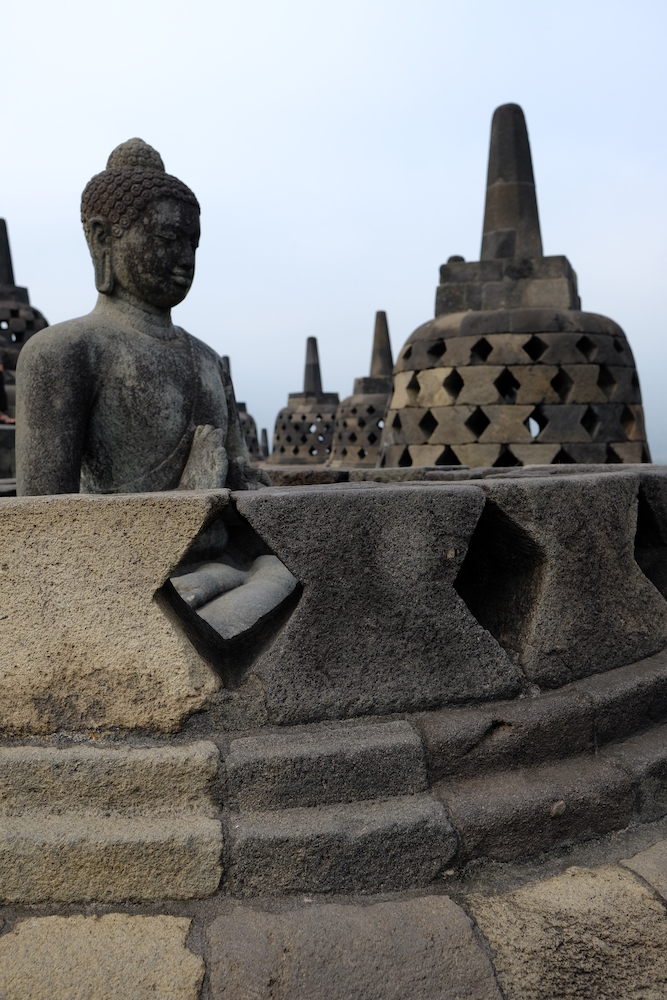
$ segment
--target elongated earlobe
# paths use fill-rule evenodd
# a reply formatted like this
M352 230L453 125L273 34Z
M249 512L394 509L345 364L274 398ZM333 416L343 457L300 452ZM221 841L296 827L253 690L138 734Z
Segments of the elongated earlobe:
M109 295L113 290L115 281L111 256L111 227L109 221L100 217L91 218L89 223L90 231L89 246L94 266L95 282L98 292Z

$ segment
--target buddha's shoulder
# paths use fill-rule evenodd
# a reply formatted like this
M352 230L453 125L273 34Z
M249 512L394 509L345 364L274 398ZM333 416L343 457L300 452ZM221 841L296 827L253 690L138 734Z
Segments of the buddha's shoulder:
M30 337L23 347L19 356L19 363L23 367L40 358L47 358L53 361L60 359L70 359L74 357L85 357L88 352L104 345L104 332L92 313L47 327Z
M191 345L194 354L199 357L207 363L213 362L219 364L221 363L221 359L217 352L207 344L188 332L181 327L176 328L185 336L187 337Z

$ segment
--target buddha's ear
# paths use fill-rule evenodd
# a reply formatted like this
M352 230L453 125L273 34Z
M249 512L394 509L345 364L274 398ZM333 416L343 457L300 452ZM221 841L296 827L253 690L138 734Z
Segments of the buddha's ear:
M109 294L113 291L115 280L112 261L111 243L112 239L111 226L108 220L101 217L93 217L89 222L89 246L94 266L96 288L100 293Z

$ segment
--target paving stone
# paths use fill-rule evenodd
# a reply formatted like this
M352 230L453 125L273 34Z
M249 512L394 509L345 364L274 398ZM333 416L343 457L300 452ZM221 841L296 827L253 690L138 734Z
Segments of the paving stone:
M506 654L470 613L452 587L483 506L483 495L477 486L439 484L381 485L352 484L286 491L269 489L233 495L237 508L302 584L304 591L294 612L270 648L251 667L264 686L270 721L287 724L363 714L382 714L477 698L507 697L519 692L519 677Z
M491 964L478 941L468 916L445 895L364 905L312 905L288 912L270 913L239 906L215 921L207 932L211 1000L271 997L275 1000L362 1000L501 1000Z
M136 916L114 913L101 916L50 916L20 921L10 932L0 937L0 995L6 1000L122 1000L197 1000L204 975L203 959L189 952L185 943L191 919L166 916Z
M649 848L631 857L620 862L624 866L637 874L652 887L667 901L667 841L660 840Z
M457 839L441 803L431 796L422 794L390 799L383 802L366 802L231 815L228 886L233 894L242 896L302 893L375 892L424 887L432 882L456 853Z
M249 810L288 808L411 794L425 790L427 786L426 770L422 743L416 730L406 721L396 720L383 723L369 724L348 723L314 726L289 732L248 737L233 740L225 760L229 795L239 810Z
M667 643L667 603L642 573L633 555L640 478L631 472L602 476L547 476L539 478L483 479L479 484L489 498L455 586L475 615L516 658L530 679L541 686L556 687L575 679L635 662L664 648Z
M588 836L624 829L631 820L633 805L633 782L631 777L611 762L593 757L580 757L563 763L457 781L446 780L434 786L433 792L443 801L461 839L460 859L464 862L483 857L504 861Z
M6 540L0 563L0 643L4 656L0 671L1 731L9 735L107 727L174 730L193 712L201 709L220 686L217 676L193 646L168 606L157 594L202 529L227 503L228 491L204 493L174 491L169 493L122 496L87 495L15 498L2 501Z
M556 997L576 997L582 1000L660 1000L667 991L667 919L664 908L631 873L618 866L606 866L596 869L571 868L559 876L525 886L513 892L498 896L469 895L466 902L492 949L494 964L505 1000L551 1000Z

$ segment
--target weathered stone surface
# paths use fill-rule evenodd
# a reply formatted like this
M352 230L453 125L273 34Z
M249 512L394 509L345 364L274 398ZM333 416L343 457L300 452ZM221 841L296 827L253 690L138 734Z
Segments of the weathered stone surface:
M265 686L269 719L281 723L432 707L447 702L512 695L519 690L519 679L506 654L470 614L451 586L463 560L469 538L481 512L483 495L476 487L440 485L380 486L373 484L345 485L286 491L273 489L233 495L238 510L304 586L300 602L270 649L252 667Z
M509 481L483 479L479 484L489 498L456 585L475 616L519 662L530 679L546 687L556 687L580 677L608 670L648 656L667 646L667 603L643 574L633 557L640 479L635 473L620 473L616 475L526 478Z
M491 964L477 940L468 916L446 896L430 897L365 905L317 905L276 915L240 906L217 919L208 932L208 962L211 969L211 999L271 996L275 1000L362 1000L501 1000Z
M222 594L199 608L198 615L209 624L225 639L230 639L250 629L286 599L296 587L297 581L285 566L273 555L263 555L255 559L247 575L244 585Z
M229 795L242 811L316 805L410 794L425 790L427 783L423 748L416 730L403 720L368 725L352 723L317 725L289 732L254 736L233 740L225 760Z
M603 758L620 766L630 775L636 787L636 807L641 822L651 822L661 818L667 814L667 725L662 725L618 744L611 744L602 753Z
M575 689L592 704L595 715L595 739L598 746L623 739L667 717L667 651L663 651L636 663L578 681L567 690Z
M10 902L77 901L82 900L109 901L201 897L215 893L221 877L222 831L211 796L211 784L218 770L218 750L212 743L202 742L183 747L127 748L113 749L78 745L70 749L27 747L0 747L0 899Z
M390 799L384 802L364 802L308 808L238 814L230 816L229 887L234 894L246 896L303 893L387 891L423 887L433 881L454 855L457 847L456 836L441 804L431 796L424 794Z
M639 853L630 858L621 861L622 865L633 871L660 893L667 902L667 841L661 840L646 850Z
M2 502L6 541L0 563L1 645L0 698L4 707L0 726L5 733L41 733L64 729L112 726L173 730L192 712L201 708L220 684L215 674L192 646L179 622L156 594L198 534L226 505L227 492L185 493L121 496L77 496L9 499Z
M633 804L633 782L630 776L610 762L591 757L580 757L562 763L457 781L444 781L434 787L434 792L444 803L461 839L460 859L465 862L481 856L504 861L586 836L625 828L631 820Z
M557 877L529 885L502 896L469 895L467 904L493 951L493 960L505 1000L552 1000L556 997L576 997L582 1000L660 1000L667 990L667 920L664 908L630 873L618 867L605 866L594 870L572 868Z
M204 974L204 961L187 950L186 941L191 919L166 916L130 916L113 912L102 917L77 915L69 917L51 916L20 921L14 929L0 938L0 994L4 1000L96 1000L192 1000L197 1000Z

